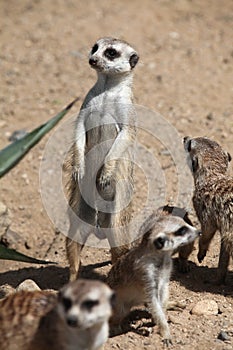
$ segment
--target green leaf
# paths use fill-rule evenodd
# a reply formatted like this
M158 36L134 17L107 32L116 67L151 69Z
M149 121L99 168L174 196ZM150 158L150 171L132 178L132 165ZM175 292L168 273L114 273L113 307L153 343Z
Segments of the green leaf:
M16 250L5 247L3 244L0 244L0 259L18 261L27 263L46 264L55 264L57 263L38 259L33 258L16 251Z
M22 159L25 155L33 146L39 142L41 138L53 128L66 114L70 110L74 104L79 98L77 98L74 100L60 112L54 117L44 124L38 127L31 132L26 135L22 138L14 142L6 147L0 151L0 179L4 175Z

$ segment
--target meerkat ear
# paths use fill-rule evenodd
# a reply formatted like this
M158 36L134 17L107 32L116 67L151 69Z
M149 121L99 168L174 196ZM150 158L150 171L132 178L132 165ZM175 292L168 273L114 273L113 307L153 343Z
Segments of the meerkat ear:
M227 152L228 162L231 162L232 158L229 152Z
M133 54L132 54L129 60L129 62L132 70L134 67L135 67L139 59L139 56L135 53Z
M159 250L163 248L166 240L166 237L160 236L161 237L156 238L153 243L154 243L154 246Z

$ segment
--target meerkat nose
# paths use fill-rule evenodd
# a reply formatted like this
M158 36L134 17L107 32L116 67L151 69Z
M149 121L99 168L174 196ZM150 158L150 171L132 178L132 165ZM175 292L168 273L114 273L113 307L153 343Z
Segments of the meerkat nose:
M97 59L95 58L90 58L89 60L89 64L92 66L96 66L97 64Z
M78 325L78 321L76 316L71 315L67 317L67 324L72 327L77 327Z

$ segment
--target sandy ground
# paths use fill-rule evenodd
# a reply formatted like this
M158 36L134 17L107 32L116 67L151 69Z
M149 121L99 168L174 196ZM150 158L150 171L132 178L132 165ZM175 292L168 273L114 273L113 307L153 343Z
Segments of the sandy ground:
M106 1L90 1L1 0L0 5L0 72L1 76L0 105L1 112L0 123L1 132L0 147L7 145L9 136L16 130L23 129L29 131L49 119L78 95L81 99L65 119L69 123L72 115L76 114L85 95L95 80L95 74L88 66L87 54L96 39L102 36L120 37L133 44L140 54L140 62L135 70L134 96L136 104L140 105L140 120L146 122L139 134L139 145L148 152L144 160L145 169L137 169L135 202L138 213L149 194L154 205L166 203L184 205L190 210L193 221L197 225L190 198L192 180L188 171L185 179L175 154L176 142L186 135L194 136L203 135L213 138L222 144L225 149L232 153L233 115L233 87L232 82L233 60L233 4L231 0L218 1L184 0ZM25 157L23 161L1 180L1 199L12 211L12 223L10 229L14 232L12 246L32 256L54 260L59 264L43 267L5 261L0 262L0 284L7 283L14 286L26 278L33 278L41 288L59 288L69 279L64 247L64 236L56 234L42 201L39 174L46 143L53 136L51 132ZM168 311L174 350L215 349L227 350L233 347L232 287L233 283L233 271L231 263L226 285L215 287L206 282L209 276L214 276L218 260L219 248L219 238L217 234L202 265L197 264L196 249L191 256L191 272L185 275L177 272L175 267L170 286L171 299L185 302L186 308L182 311ZM162 349L161 340L156 327L149 336L141 335L134 331L109 339L104 349ZM109 263L102 267L101 263L110 260L108 249L89 248L83 251L83 275L89 277L105 275L110 267ZM219 314L210 316L195 316L190 314L193 305L203 299L217 301ZM157 162L156 171L149 174L153 187L148 192L147 181L143 171L151 168L151 157ZM229 341L216 340L221 329L229 334ZM48 170L43 176L49 177L52 173ZM143 318L144 326L151 321ZM57 145L63 145L61 139ZM54 152L60 153L59 147ZM177 139L173 139L174 131Z

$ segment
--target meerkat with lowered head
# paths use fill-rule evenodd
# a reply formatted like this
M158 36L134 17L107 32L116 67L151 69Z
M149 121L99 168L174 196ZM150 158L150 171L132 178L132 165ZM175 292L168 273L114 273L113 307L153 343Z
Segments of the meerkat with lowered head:
M219 230L221 237L221 244L217 275L215 283L219 284L224 283L230 258L233 254L233 179L228 172L228 167L231 157L229 153L224 151L218 143L205 137L198 137L196 138L184 137L184 148L188 155L187 160L189 166L193 174L195 187L193 197L193 204L198 218L201 224L202 235L199 241L199 246L198 259L201 263L205 257L211 241L216 231Z
M70 225L69 233L66 243L67 255L70 267L70 280L76 279L79 268L81 251L89 235L93 232L100 239L107 238L110 245L113 263L124 252L130 240L128 229L128 224L131 218L131 198L133 186L133 166L132 159L133 147L136 135L135 118L135 113L132 101L133 70L139 59L138 53L125 41L107 37L98 40L93 47L89 56L89 65L96 70L98 78L96 83L87 95L82 106L76 122L75 133L75 142L72 148L72 158L71 162L72 172L69 183Z
M23 291L13 294L0 301L0 350L94 350L100 349L107 339L109 331L108 321L112 312L111 302L114 295L113 291L105 284L99 281L84 280L80 279L62 288L58 295L54 293L43 291L37 291L33 292Z
M175 249L194 240L200 234L197 230L183 221L180 217L170 216L158 217L152 213L141 227L139 231L139 235L144 234L141 243L137 246L133 248L126 254L121 257L117 261L112 267L107 278L107 284L116 291L116 301L113 315L110 321L110 327L114 330L120 328L121 323L132 307L142 304L147 303L153 319L158 325L165 345L169 345L171 342L170 330L166 319L165 312L168 303L169 293L169 281L172 268L172 254Z

